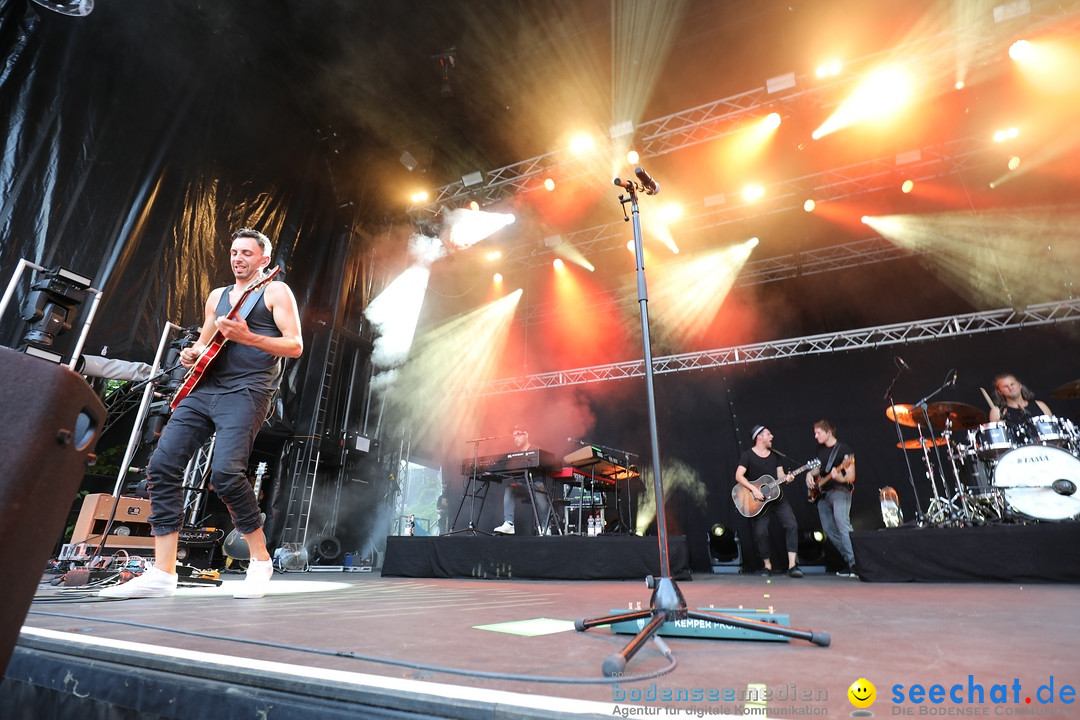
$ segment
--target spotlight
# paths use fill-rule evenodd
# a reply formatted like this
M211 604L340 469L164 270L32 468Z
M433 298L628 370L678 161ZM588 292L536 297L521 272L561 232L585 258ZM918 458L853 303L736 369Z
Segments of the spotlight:
M422 203L427 201L429 197L427 192L420 190L421 191L416 191L411 194L410 199L413 204L417 204Z
M765 188L762 186L753 184L746 186L743 190L743 197L748 202L753 202L762 198L765 193Z
M59 363L64 358L53 350L55 339L71 329L76 310L86 297L86 290L90 287L91 279L63 268L44 271L43 276L31 285L31 290L22 306L21 318L30 325L23 337L24 352Z
M549 177L544 179L543 186L546 190L550 192L555 189L555 181Z
M901 186L901 191L906 194L910 193L912 191L914 184L912 180L908 179L903 182Z
M640 157L638 152L634 150L629 150L626 157L628 164L633 165L637 165L639 161Z
M1001 129L994 132L993 137L994 142L1000 143L1018 137L1019 131L1017 127L1009 127L1011 128Z
M564 261L560 258L556 258L553 262L553 267L557 270L561 271L564 267Z
M816 207L816 203L812 198L806 200L803 205L803 208L805 212L809 213L814 211Z
M740 542L737 534L727 529L724 525L717 523L712 526L709 535L709 552L712 569L714 573L737 573L742 563Z
M1018 40L1011 45L1008 52L1010 58L1017 62L1022 62L1029 59L1033 56L1033 50L1029 41L1025 40Z
M773 130L777 129L781 125L782 119L780 114L776 112L770 112L765 118L763 122L766 129Z
M1019 167L1021 162L1019 156L1011 156L1008 162L1008 167L1010 171L1016 171Z
M493 281L497 284L501 284L504 280L502 273L496 272L493 276Z
M584 133L580 133L571 138L570 145L570 149L572 153L579 155L585 154L592 151L595 147L595 140L591 135Z

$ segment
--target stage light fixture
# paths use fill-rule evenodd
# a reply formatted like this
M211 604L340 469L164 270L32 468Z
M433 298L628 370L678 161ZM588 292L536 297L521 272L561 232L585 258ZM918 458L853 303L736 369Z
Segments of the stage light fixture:
M1015 171L1019 168L1021 161L1018 156L1012 156L1009 160L1007 166L1010 171Z
M493 282L497 284L501 284L504 279L502 273L496 272L493 276Z
M41 277L31 285L31 290L21 308L21 317L29 326L22 339L24 352L58 363L63 360L63 355L53 350L56 338L70 330L78 308L85 299L87 290L91 284L91 279L61 267L44 271Z
M471 187L480 184L482 181L482 174L479 170L462 176L462 182L465 187Z
M557 258L552 262L554 269L555 269L560 271L564 269L564 263L561 258Z
M729 530L722 524L718 523L712 526L709 535L709 548L710 562L714 573L738 573L742 563L740 542L736 533Z
M766 79L766 89L768 94L772 94L796 87L796 79L794 71L785 74Z
M775 130L781 125L782 121L781 115L777 112L771 112L764 118L763 123L764 127L769 130Z
M805 212L809 213L814 211L816 207L816 203L812 198L806 200L803 205L803 208Z
M570 151L577 155L585 154L595 149L595 140L591 135L584 133L579 133L572 137L570 143Z
M765 196L765 189L763 186L755 184L751 184L746 186L745 186L742 192L744 199L748 202L754 202Z
M901 185L901 191L905 194L909 194L913 190L914 184L913 180L907 179Z
M816 68L815 74L820 79L837 76L840 72L842 68L842 64L840 60L836 59L832 59L823 63Z
M1029 0L1015 0L993 7L994 23L1001 23L1030 13L1030 4Z
M1011 128L1000 129L994 132L993 137L994 142L1002 143L1015 138L1019 136L1019 130L1015 127L1009 127Z
M634 134L634 122L627 120L616 124L609 127L609 137L613 140Z
M629 150L626 157L628 164L633 165L637 165L640 159L639 153L634 150Z
M1029 41L1022 39L1013 43L1010 47L1008 53L1010 58L1017 62L1024 62L1030 60L1034 54L1033 49Z
M457 50L456 46L452 46L448 52L430 56L435 66L435 70L441 80L440 93L443 98L450 98L453 94L453 88L450 81L451 72L456 68L456 54Z
M399 161L410 173L417 167L418 163L417 159L412 154L405 150L399 158Z
M412 192L410 199L413 204L417 204L425 202L430 198L427 192L422 190Z
M543 186L546 190L550 192L554 190L556 185L554 179L549 177L544 179Z

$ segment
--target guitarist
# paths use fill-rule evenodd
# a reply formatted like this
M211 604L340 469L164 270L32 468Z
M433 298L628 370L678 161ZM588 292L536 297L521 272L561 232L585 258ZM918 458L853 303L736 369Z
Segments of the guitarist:
M266 235L246 228L231 235L230 264L235 283L212 291L204 305L204 321L197 342L180 352L180 363L188 369L196 365L207 346L218 351L196 386L179 402L164 429L146 470L152 511L149 520L155 541L153 566L139 576L123 584L102 589L100 596L123 598L172 596L177 586L176 561L179 532L183 524L183 473L188 460L213 433L218 433L212 460L211 486L228 508L233 523L248 544L251 559L245 579L234 592L235 598L263 597L274 568L267 550L258 503L247 477L249 456L280 379L283 358L299 358L303 349L297 304L289 287L281 282L268 282L256 292L246 293L248 286L257 286L271 260L272 246ZM241 305L233 319L226 318L245 295L246 308Z
M771 517L778 517L785 532L785 542L788 558L788 576L802 579L803 573L797 564L798 530L797 520L787 501L782 495L767 506L761 513L750 519L757 550L764 563L763 575L769 575L773 572L769 537ZM765 476L772 476L789 480L782 467L778 455L772 451L773 435L767 427L758 425L753 428L751 435L754 446L742 453L736 472L736 482L749 490L756 502L764 502L764 494L751 483Z
M823 531L840 553L846 565L836 574L841 577L858 577L855 568L855 559L849 535L852 529L850 521L851 496L854 488L855 472L854 451L836 438L836 425L823 418L813 425L814 437L818 444L818 458L822 463L808 474L806 480L812 502L816 503Z

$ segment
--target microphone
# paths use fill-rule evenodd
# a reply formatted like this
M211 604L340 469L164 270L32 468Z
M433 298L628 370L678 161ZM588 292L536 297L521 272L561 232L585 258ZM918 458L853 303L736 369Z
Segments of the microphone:
M660 187L658 183L641 167L636 167L635 172L636 176L643 186L647 195L655 195L659 193Z
M632 190L633 186L633 181L629 180L623 180L617 177L613 181L614 185L618 186L627 190Z
M950 370L951 376L949 380L946 385L948 387L955 387L958 377L958 373L956 369Z
M1075 483L1067 479L1062 478L1054 481L1050 484L1053 490L1060 495L1066 496L1070 496L1075 493L1077 488Z
M895 356L894 359L895 364L903 371L910 372L911 370L910 366L899 356Z

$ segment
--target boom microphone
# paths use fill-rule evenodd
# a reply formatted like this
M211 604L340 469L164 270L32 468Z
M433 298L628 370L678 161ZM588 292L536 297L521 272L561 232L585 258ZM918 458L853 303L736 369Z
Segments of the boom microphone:
M614 185L621 187L627 190L631 190L633 186L633 182L630 180L623 180L617 177L613 181Z
M894 357L895 362L900 369L909 373L911 370L910 366L899 356Z
M655 195L659 193L660 187L658 183L641 167L637 167L634 172L644 188L647 195Z

